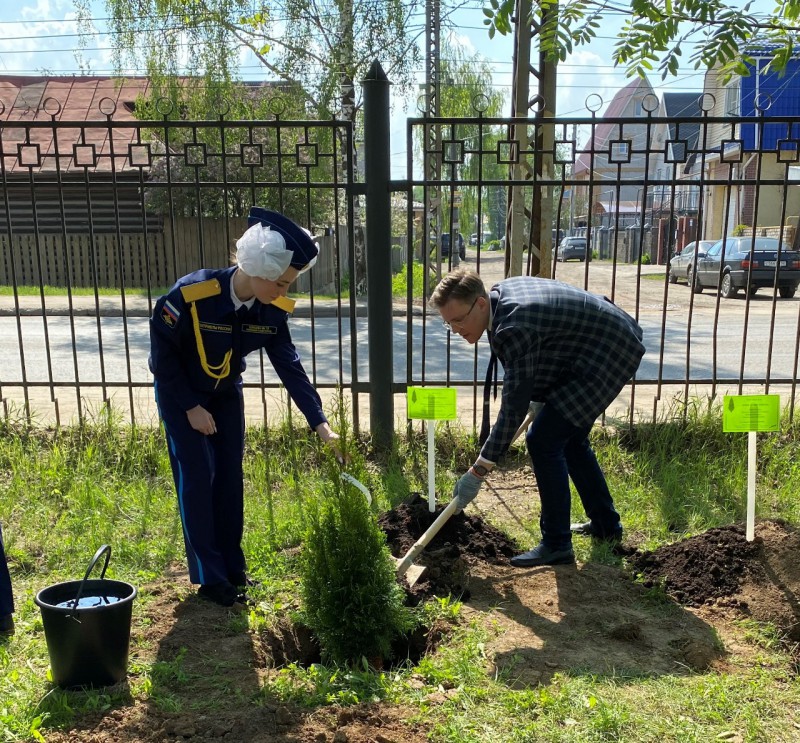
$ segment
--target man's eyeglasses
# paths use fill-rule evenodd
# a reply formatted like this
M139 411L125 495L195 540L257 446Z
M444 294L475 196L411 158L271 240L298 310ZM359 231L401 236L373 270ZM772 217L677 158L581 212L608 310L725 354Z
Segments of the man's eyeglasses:
M465 321L470 314L476 303L480 295L475 298L468 311L460 319L456 319L449 321L442 319L442 324L447 330L452 331L454 326L462 326Z

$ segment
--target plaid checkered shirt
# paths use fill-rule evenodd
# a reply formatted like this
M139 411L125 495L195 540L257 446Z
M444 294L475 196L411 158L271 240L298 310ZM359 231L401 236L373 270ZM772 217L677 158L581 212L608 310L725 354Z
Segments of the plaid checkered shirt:
M491 347L504 368L501 406L497 419L481 451L483 459L495 462L507 451L514 435L523 421L531 401L546 402L576 427L590 425L613 401L636 371L645 350L642 330L635 320L606 298L554 280L529 277L516 277L499 282L490 292L493 310L490 332Z

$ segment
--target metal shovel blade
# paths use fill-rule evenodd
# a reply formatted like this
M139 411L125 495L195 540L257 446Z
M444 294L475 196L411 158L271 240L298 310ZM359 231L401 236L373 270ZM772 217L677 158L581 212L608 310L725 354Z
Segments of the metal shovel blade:
M427 569L425 566L410 565L401 571L401 567L403 563L403 558L399 558L391 557L395 563L397 572L399 578L404 576L410 588L413 588L420 579L425 573Z
M426 568L412 565L415 559L430 542L458 508L458 502L454 497L430 526L408 551L404 557L397 562L397 571L398 577L405 576L410 587L414 587Z

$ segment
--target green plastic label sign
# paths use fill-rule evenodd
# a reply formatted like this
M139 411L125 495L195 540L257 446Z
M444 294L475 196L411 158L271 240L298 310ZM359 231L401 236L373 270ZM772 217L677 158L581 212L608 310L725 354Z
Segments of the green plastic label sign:
M780 395L755 395L731 396L725 395L723 406L723 432L775 431L780 430Z
M438 420L456 420L456 388L409 387L407 391L407 415L409 419Z

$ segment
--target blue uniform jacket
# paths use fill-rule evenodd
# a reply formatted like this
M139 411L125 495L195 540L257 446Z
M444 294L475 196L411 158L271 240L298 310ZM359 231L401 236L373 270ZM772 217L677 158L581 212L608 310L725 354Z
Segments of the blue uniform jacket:
M554 280L528 277L516 277L499 282L490 292L493 309L490 337L492 349L504 367L501 408L496 422L482 448L481 457L493 462L506 452L516 431L524 420L530 401L546 402L576 427L589 426L609 406L636 371L645 350L642 340L642 330L635 320L606 298Z
M323 412L320 398L307 376L291 338L288 326L288 313L272 305L266 305L256 300L253 307L235 312L231 296L231 283L236 266L225 269L196 271L180 279L156 304L150 323L151 351L148 365L159 385L160 394L169 396L184 410L203 405L216 393L241 384L241 375L246 366L245 356L252 351L263 348L280 379L312 428L327 420ZM189 302L185 301L181 288L213 279L219 281L220 293L195 301L207 363L213 366L221 364L227 352L231 350L230 373L218 380L208 375L202 366Z

